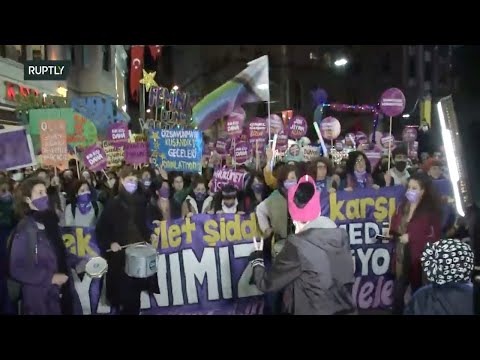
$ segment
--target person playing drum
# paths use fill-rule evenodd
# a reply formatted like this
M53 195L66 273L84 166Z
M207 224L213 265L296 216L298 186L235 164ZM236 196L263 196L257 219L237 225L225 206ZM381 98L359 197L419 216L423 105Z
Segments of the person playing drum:
M99 220L96 229L98 241L102 247L103 255L108 263L108 271L106 275L107 298L111 305L119 309L120 314L139 315L141 306L140 299L141 292L147 290L154 292L158 291L157 277L153 276L147 279L131 278L125 272L125 252L123 246L148 241L151 237L151 232L146 223L146 199L138 191L138 179L137 174L131 166L124 166L119 173L119 194L108 203Z

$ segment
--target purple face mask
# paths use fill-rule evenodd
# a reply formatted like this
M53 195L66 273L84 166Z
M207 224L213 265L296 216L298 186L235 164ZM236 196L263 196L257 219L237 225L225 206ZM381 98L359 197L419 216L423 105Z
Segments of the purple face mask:
M49 207L49 201L48 196L44 196L31 201L33 202L32 203L38 210L39 211L44 211L48 209Z
M197 201L201 201L205 200L206 196L206 192L194 192L195 198Z
M163 187L159 190L159 194L160 198L164 199L168 199L170 194L169 188L165 188Z
M85 215L86 214L90 211L92 207L91 198L91 193L84 193L82 194L77 196L77 204L81 214Z
M417 203L420 196L419 192L415 190L408 190L405 195L407 199L410 203Z
M125 190L129 193L132 194L137 190L138 186L137 182L126 182L124 185Z

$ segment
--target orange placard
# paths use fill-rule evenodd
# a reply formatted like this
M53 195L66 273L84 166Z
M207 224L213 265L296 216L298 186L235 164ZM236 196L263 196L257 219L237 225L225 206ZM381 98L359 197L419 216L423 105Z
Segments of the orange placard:
M53 166L64 170L68 164L67 135L66 124L65 120L49 120L40 122L40 136L42 157L42 164L46 166Z

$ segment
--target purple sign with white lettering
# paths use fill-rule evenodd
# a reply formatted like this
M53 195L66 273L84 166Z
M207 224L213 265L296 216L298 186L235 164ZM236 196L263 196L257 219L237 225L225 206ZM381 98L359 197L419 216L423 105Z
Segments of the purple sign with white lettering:
M239 107L240 108L234 109L234 110L228 117L225 123L225 130L229 136L235 138L241 135L243 131L243 125L246 115L245 111L243 108Z
M93 145L84 150L83 159L85 165L89 170L94 172L104 170L107 166L107 156L103 148L97 145Z
M307 134L307 131L308 127L307 122L305 118L299 115L295 115L290 119L289 124L288 130L289 134L289 137L293 139L299 139Z
M406 102L405 96L401 90L397 88L390 88L383 93L380 100L380 108L384 114L390 117L394 117L402 114L405 108Z
M128 143L129 133L128 127L127 123L123 122L116 122L118 123L111 124L108 129L107 132L107 140L115 147L121 147Z
M274 134L278 134L284 130L284 126L281 117L275 114L271 114L269 118L266 119L267 125L270 124L270 129L272 136L272 138Z
M237 165L241 165L245 164L250 157L250 151L249 146L247 142L242 141L237 144L236 143L234 154L234 159Z

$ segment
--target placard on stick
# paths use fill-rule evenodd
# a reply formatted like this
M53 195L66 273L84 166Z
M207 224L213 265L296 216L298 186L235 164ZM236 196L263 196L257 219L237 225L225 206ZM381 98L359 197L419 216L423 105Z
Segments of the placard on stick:
M67 137L66 120L50 120L40 122L40 137L42 157L42 161L43 165L56 167L60 169L64 169L67 168L68 162Z

